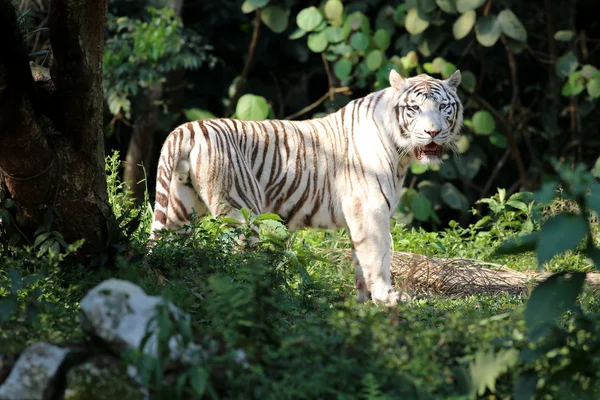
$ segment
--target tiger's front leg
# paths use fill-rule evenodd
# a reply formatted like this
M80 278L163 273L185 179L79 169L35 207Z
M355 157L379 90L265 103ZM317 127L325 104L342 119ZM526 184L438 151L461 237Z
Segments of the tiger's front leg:
M389 210L386 205L373 207L364 205L360 200L356 199L346 207L346 219L352 240L353 254L353 263L355 270L355 281L358 292L358 301L364 301L371 297L374 302L381 302L391 305L395 305L399 298L399 293L394 291L391 285L390 270L390 225Z

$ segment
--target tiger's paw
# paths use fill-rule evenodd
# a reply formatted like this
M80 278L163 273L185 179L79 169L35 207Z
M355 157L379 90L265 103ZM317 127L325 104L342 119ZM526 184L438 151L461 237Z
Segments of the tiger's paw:
M404 303L411 302L412 298L408 293L395 291L391 289L389 289L378 296L372 295L372 300L375 302L383 303L388 306L396 306L399 302Z

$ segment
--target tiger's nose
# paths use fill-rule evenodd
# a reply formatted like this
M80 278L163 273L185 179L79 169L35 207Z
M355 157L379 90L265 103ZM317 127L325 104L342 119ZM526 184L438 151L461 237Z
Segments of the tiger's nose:
M434 137L442 130L438 129L433 128L429 129L425 129L424 131L430 135L432 137Z

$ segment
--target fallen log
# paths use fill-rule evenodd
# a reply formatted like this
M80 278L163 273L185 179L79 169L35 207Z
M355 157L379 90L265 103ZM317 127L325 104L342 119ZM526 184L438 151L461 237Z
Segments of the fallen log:
M504 265L464 258L435 258L413 253L393 251L391 255L391 277L394 288L410 294L440 294L450 296L462 296L479 293L498 294L505 293L517 295L526 294L538 283L549 277L552 273L521 272L510 269ZM600 286L600 273L588 272L585 280L592 286ZM351 251L345 251L343 256L347 261L352 259Z

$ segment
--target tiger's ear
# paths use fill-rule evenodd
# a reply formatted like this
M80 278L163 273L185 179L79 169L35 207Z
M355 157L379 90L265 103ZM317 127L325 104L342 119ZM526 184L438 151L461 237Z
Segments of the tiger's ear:
M396 70L392 69L391 68L389 76L390 86L395 89L400 91L403 87L406 80L406 79L399 74Z
M456 90L460 84L461 82L461 75L460 70L456 70L445 82L451 87Z

